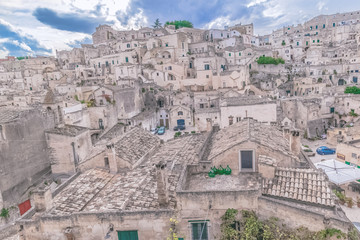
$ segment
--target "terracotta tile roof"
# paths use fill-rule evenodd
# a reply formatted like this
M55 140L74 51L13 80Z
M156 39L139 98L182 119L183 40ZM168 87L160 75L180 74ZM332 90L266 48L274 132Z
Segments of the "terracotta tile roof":
M263 185L263 193L266 195L296 200L298 201L307 202L329 206L334 206L335 204L334 196L331 191L328 181L327 181L324 173L316 170L310 169L279 168L277 168L274 179L268 180L264 180Z

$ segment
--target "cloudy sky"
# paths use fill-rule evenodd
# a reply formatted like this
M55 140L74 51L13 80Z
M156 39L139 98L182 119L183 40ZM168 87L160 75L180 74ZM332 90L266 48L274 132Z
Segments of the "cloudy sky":
M91 43L91 35L99 24L110 24L116 29L136 29L142 26L151 26L157 17L163 23L169 20L190 20L196 28L222 28L227 25L254 23L255 34L266 34L281 26L301 23L317 15L360 10L360 0L343 0L339 1L331 0L0 0L0 58L9 55L17 56L36 55L55 55L56 50L70 49L74 47L79 47L81 43Z

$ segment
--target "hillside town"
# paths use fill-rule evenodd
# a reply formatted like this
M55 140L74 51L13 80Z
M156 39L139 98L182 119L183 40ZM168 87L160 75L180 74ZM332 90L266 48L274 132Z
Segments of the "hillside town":
M360 239L360 86L360 11L327 15L320 15L301 24L281 27L266 35L255 35L253 23L226 26L222 29L201 29L168 23L132 30L117 30L109 25L99 25L92 35L92 44L82 44L80 48L56 51L56 57L35 56L7 57L0 62L0 239L42 240L129 239L179 240L242 239L331 239ZM244 237L251 220L259 224L253 238Z

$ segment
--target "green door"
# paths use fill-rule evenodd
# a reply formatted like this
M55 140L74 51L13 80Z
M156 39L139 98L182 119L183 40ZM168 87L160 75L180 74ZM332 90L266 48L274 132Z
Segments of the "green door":
M137 231L118 231L118 239L121 240L138 240L138 235Z

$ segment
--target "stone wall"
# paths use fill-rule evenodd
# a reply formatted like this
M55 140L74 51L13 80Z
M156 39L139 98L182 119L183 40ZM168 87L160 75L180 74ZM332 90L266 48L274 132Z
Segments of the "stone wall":
M17 222L24 227L22 233L26 236L26 240L61 240L65 239L88 240L95 240L104 239L108 232L110 239L118 239L117 235L117 231L121 231L138 230L138 235L139 239L165 239L169 231L170 227L169 219L173 216L173 212L166 210L155 211L129 212L90 213L76 213L70 216L54 216L43 217L37 221L23 219ZM73 237L68 239L67 236Z
M41 113L40 110L34 110L36 109L20 113L22 115L16 120L10 123L2 124L3 139L0 139L0 160L1 164L0 173L0 190L5 206L12 204L21 202L22 196L32 184L36 182L41 176L50 170L50 162L48 158L47 148L44 130L54 127L54 120L50 115Z
M340 208L339 212L334 208L330 208L320 207L315 205L296 203L289 200L285 201L278 199L262 196L258 200L258 207L259 205L258 215L262 218L269 218L275 216L280 219L286 220L286 225L291 228L305 227L312 231L318 231L322 230L326 228L336 228L346 232L348 231L351 224L344 214Z
M255 150L255 159L254 163L255 169L254 171L258 171L258 165L257 160L259 157L259 155L263 155L268 156L277 160L277 166L285 167L289 167L300 166L300 162L294 158L280 152L256 143L248 141L242 143L235 146L230 149L226 150L212 159L212 165L217 166L221 165L225 168L228 164L232 170L232 174L238 175L240 171L239 166L239 151L243 149L246 150Z

